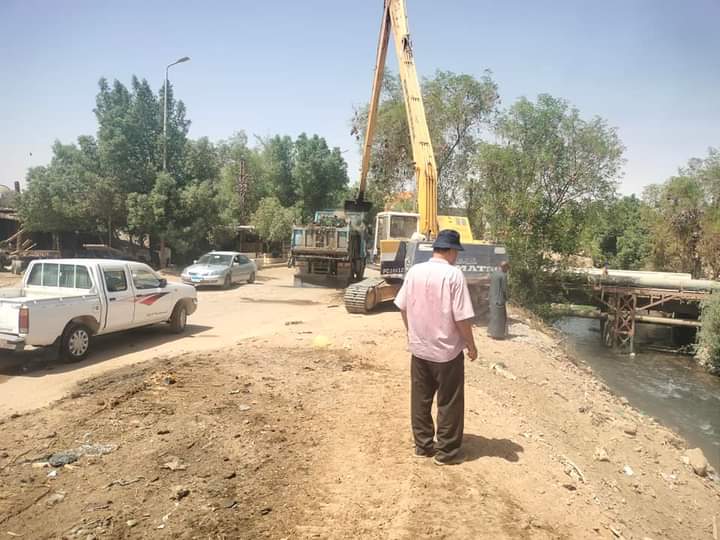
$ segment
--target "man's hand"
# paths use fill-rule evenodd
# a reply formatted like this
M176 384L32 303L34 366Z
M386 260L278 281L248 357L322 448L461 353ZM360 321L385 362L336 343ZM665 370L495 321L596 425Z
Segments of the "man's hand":
M470 360L474 361L478 355L472 331L472 320L470 319L460 321L456 321L456 325L462 338L465 342Z

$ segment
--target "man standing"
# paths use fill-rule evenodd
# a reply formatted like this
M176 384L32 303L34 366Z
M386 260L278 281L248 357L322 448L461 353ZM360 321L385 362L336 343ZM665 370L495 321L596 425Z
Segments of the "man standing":
M501 263L500 270L496 270L491 276L489 296L489 316L488 335L495 339L505 339L507 336L507 317L506 304L509 298L508 292L507 275L509 268L509 263L505 261Z
M459 463L464 424L464 360L463 349L467 346L469 359L473 362L478 356L472 332L472 320L474 316L470 295L462 272L454 266L459 251L463 250L458 231L442 230L433 244L433 256L429 261L415 265L409 270L394 302L401 311L407 332L411 361L411 417L415 446L415 456L432 458L439 465ZM437 394L437 433L433 423L431 409L434 395Z

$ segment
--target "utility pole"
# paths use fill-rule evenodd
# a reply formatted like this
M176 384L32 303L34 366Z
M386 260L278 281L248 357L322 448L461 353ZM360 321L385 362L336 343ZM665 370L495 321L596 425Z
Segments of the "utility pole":
M241 217L244 217L244 208L249 186L249 178L246 167L246 160L242 157L240 160L240 172L238 177L236 186L238 195L239 205Z
M191 59L187 56L181 58L174 62L166 66L165 75L163 117L163 171L167 171L167 129L168 99L168 88L169 80L168 76L169 68L177 64L189 61Z

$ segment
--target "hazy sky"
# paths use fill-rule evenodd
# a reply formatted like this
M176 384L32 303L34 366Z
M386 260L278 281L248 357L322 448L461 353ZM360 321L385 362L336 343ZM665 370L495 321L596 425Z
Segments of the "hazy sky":
M23 178L26 167L48 163L52 141L73 142L80 134L95 134L96 124L92 110L100 76L129 84L132 73L149 80L156 90L161 86L166 64L186 54L193 60L171 69L171 80L192 121L190 136L223 139L242 129L250 135L317 133L343 149L352 181L358 178L359 152L349 127L354 107L368 101L383 0L208 1L66 1L0 0L0 184ZM720 146L720 0L492 0L406 0L419 70L425 76L439 69L478 75L489 68L498 83L504 106L520 97L548 93L570 100L586 118L598 114L617 127L628 152L622 192L640 192L644 185L666 179L691 157L705 155L708 146Z

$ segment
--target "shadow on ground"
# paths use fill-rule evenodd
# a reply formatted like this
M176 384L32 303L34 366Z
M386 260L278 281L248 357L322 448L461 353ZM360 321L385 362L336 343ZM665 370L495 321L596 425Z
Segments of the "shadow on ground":
M465 457L465 461L473 461L485 457L495 457L504 459L510 462L518 462L520 458L519 454L523 452L524 448L520 445L508 439L490 439L474 434L465 434L463 438L463 452Z
M238 297L237 300L250 303L275 304L284 304L304 306L315 305L323 304L325 302L320 302L312 300L298 299L274 299L260 298Z
M185 331L181 334L176 334L169 332L167 325L158 325L120 332L94 338L92 344L92 349L87 359L80 362L68 363L59 359L56 346L19 352L0 351L0 376L9 377L21 376L26 377L41 377L51 373L63 373L79 369L112 359L123 355L169 343L177 340L197 337L213 328L206 326L188 324Z

